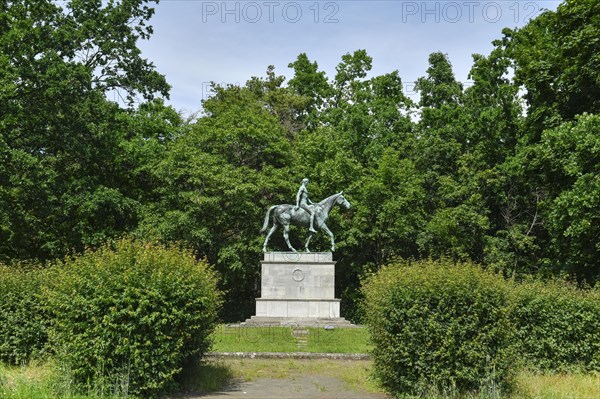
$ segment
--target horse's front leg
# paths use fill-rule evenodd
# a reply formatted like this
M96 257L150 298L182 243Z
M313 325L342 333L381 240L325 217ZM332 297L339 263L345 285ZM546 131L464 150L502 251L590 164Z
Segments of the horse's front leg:
M263 252L266 253L267 251L267 245L271 236L277 229L277 224L273 224L265 239L263 246Z
M310 233L305 244L305 248L306 252L310 252L309 248L309 244L311 240L314 235L314 233Z
M326 233L329 234L331 241L331 250L333 253L335 249L334 236L330 229L327 227L325 223L324 222L321 226L322 229L325 230Z
M294 251L292 252L298 252L293 247L290 242L289 239L289 225L283 225L284 230L283 233L284 238L290 250Z

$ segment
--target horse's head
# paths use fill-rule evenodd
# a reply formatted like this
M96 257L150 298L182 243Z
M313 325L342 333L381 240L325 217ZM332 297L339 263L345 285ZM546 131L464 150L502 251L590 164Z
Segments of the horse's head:
M339 193L337 198L336 200L336 204L341 205L347 209L348 209L352 206L351 205L347 199L343 196L343 191Z

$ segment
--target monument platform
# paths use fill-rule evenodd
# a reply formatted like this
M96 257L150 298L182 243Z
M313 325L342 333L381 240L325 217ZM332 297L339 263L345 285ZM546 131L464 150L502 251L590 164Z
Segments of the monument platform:
M328 325L353 327L353 325L340 316L340 299L335 298L335 263L332 252L297 253L291 252L266 252L261 263L261 297L256 299L256 315L246 321L245 325L267 325L271 326L282 325L323 326Z

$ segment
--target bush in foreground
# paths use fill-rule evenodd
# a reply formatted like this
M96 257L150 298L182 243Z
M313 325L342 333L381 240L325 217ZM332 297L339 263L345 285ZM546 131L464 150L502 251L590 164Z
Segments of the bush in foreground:
M511 320L511 300L505 282L502 278L483 271L475 265L467 263L456 265L449 260L408 263L403 260L387 266L367 280L363 287L366 303L366 319L374 346L373 355L375 372L384 387L394 395L458 394L484 390L497 392L510 386L515 356L512 343L515 331L514 324Z
M524 283L517 288L517 304L515 308L515 318L517 325L516 343L520 352L529 364L542 371L559 372L572 370L585 371L600 371L600 290L582 290L563 282L542 282L537 281Z
M11 267L0 264L0 362L16 365L27 363L31 358L42 353L47 341L48 316L39 294L43 283L44 274L42 270L36 267L20 264Z
M54 321L50 333L50 341L57 353L58 359L78 387L84 390L123 395L136 395L146 398L156 396L174 387L174 377L180 373L185 362L207 350L210 345L210 335L216 325L221 296L216 287L216 276L206 263L196 261L193 254L183 250L140 243L124 239L112 247L107 246L95 252L90 251L55 266L51 272L52 282L47 291L48 302L54 313Z

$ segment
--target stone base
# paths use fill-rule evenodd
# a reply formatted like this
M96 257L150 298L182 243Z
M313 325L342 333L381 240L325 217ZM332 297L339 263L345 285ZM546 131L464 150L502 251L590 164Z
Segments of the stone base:
M301 253L285 252L267 252L261 262L261 298L256 299L256 315L246 321L245 325L252 326L260 325L273 326L295 325L300 326L322 326L329 325L352 326L352 324L340 317L340 299L335 298L335 263L332 252Z
M360 326L351 323L342 317L332 318L308 318L298 317L294 318L286 317L264 317L252 316L251 319L247 319L245 322L240 324L240 327L306 327L323 328L332 326L336 328L360 328Z
M332 253L298 253L272 252L264 254L264 259L261 263L261 299L295 300L299 299L308 300L334 299L335 275L335 261L332 261ZM339 317L339 313L332 317ZM268 316L281 316L273 315Z
M256 298L256 317L280 317L303 318L340 318L340 299L276 299Z

